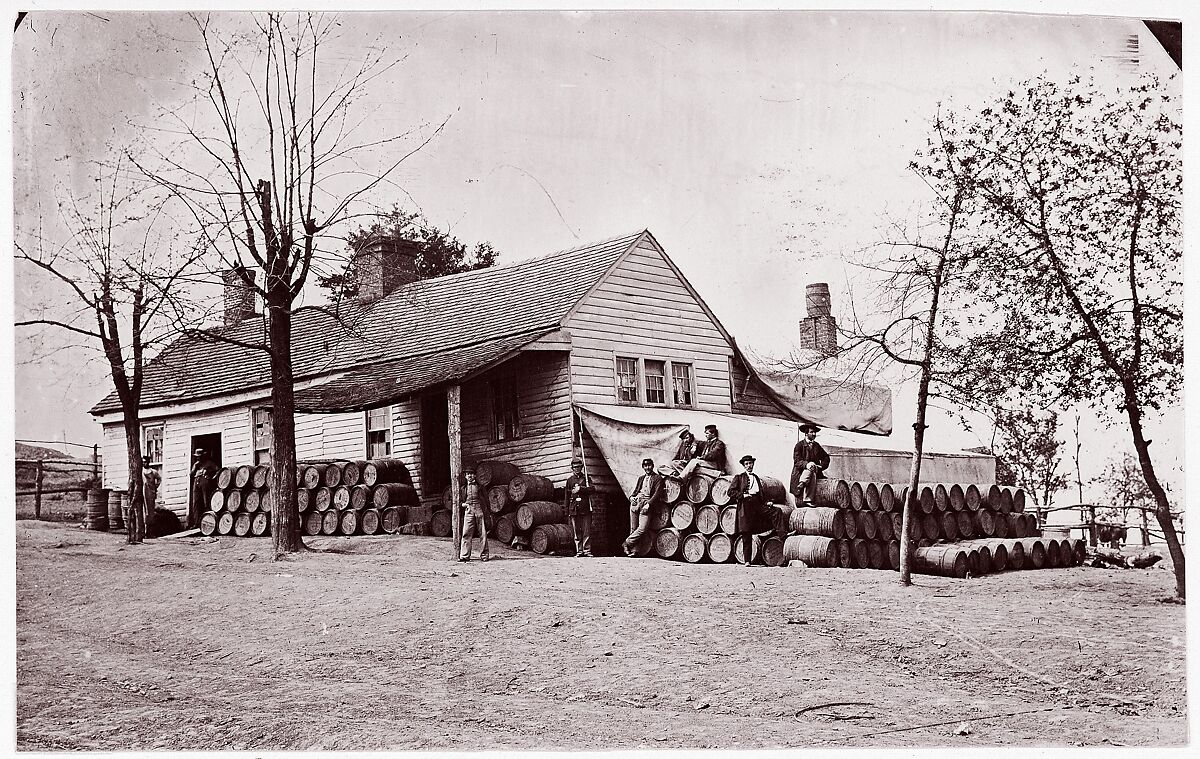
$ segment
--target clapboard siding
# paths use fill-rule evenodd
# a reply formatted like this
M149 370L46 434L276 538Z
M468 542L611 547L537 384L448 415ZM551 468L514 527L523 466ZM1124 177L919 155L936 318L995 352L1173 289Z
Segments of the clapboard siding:
M323 427L323 446L324 458L339 459L361 459L366 457L365 412L350 412L348 413L326 414Z
M645 240L611 271L603 282L582 301L565 325L573 338L571 373L572 398L576 403L616 403L615 358L619 356L691 363L696 401L693 408L730 411L728 358L734 353L714 322L652 243Z
M412 477L414 486L420 494L425 495L421 489L421 434L420 403L419 398L412 397L392 406L392 439L391 456L400 460L406 465Z
M734 360L732 364L732 373L734 398L732 409L734 413L752 416L761 416L778 418L785 417L781 411L767 395L761 383L751 378L748 371L740 361Z
M297 461L301 462L319 460L325 458L323 451L324 445L324 415L316 414L298 413L295 417L295 426Z
M103 424L102 433L101 453L102 459L102 487L111 490L123 490L127 488L128 474L128 458L124 428L122 424Z

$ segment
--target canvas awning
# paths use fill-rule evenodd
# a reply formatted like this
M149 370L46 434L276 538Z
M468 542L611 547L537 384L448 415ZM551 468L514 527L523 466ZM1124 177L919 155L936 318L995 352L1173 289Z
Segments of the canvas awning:
M811 422L824 428L858 432L865 434L886 436L892 433L892 396L890 388L861 382L831 378L800 372L781 372L755 366L744 359L747 369L766 389L768 395L796 421Z

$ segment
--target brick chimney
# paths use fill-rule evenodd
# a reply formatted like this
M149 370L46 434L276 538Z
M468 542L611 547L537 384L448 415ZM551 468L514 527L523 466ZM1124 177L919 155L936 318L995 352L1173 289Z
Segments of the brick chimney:
M417 242L392 236L373 235L354 252L351 261L359 289L357 299L364 302L372 302L389 294L401 286L417 280L416 263L419 248Z
M256 272L246 270L243 266L222 272L223 285L224 325L228 327L234 326L247 318L255 315L255 289L244 281L243 275L247 276L252 284L256 277Z
M825 356L834 356L838 350L836 319L831 315L831 297L827 283L813 283L806 286L806 299L807 317L800 320L800 348L813 350Z

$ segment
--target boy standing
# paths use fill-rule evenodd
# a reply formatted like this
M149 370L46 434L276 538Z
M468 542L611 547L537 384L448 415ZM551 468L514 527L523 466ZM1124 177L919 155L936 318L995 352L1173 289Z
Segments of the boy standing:
M470 561L473 535L477 529L481 540L480 560L487 562L490 557L486 524L484 520L484 511L479 496L479 490L476 480L476 475L473 468L467 468L465 472L466 483L463 489L463 500L462 538L459 557L459 561L463 562Z

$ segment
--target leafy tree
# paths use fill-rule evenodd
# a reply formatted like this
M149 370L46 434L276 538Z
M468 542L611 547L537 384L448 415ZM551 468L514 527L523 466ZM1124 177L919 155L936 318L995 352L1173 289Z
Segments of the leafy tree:
M995 423L1000 436L997 450L999 482L999 462L1003 461L1006 469L1011 473L1014 484L1024 489L1032 497L1035 507L1047 510L1053 503L1054 495L1069 484L1068 478L1060 471L1062 442L1057 439L1058 427L1058 415L1054 412L1039 415L1031 409L1024 408L1016 410L997 409Z

